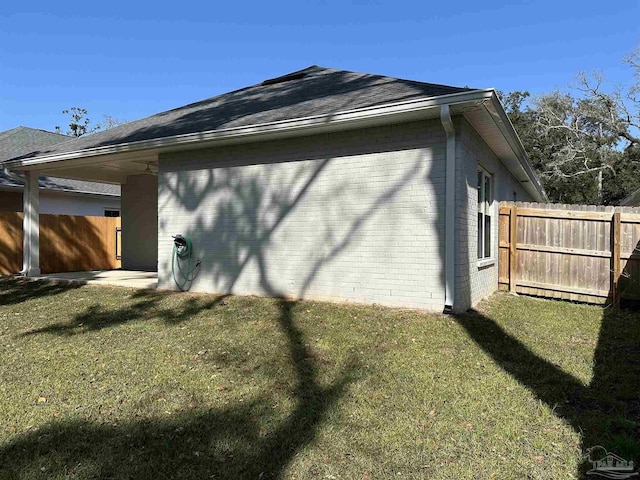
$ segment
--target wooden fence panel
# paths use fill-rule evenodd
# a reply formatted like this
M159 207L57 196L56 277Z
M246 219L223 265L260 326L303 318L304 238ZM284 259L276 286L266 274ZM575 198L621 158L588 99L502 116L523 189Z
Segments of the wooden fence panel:
M103 270L120 268L120 261L116 259L116 230L121 224L121 219L117 217L104 217L56 215L40 215L40 265L42 273L53 273L89 270ZM16 273L22 268L22 213L11 212L0 214L0 274L8 274Z
M23 214L16 212L0 212L0 275L15 273L21 270L22 266L22 254L23 234L22 230L23 220Z
M499 289L504 290L510 289L525 294L593 303L606 303L622 298L640 300L640 208L600 207L593 206L503 202L500 207L499 234ZM515 229L515 242L511 240L511 229Z

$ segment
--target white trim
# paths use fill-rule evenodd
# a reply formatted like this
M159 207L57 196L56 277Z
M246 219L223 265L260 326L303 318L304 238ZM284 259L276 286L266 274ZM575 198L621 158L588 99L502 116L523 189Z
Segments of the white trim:
M23 194L23 267L21 273L27 276L31 277L40 275L39 249L39 175L38 171L30 171L25 176L25 186Z
M494 256L490 257L492 258L482 259L483 260L478 259L478 261L477 265L478 269L485 268L490 266L494 266L496 264L496 260Z
M493 119L495 124L499 128L512 150L514 152L521 167L537 193L541 196L543 202L547 202L548 198L540 180L530 163L523 145L515 129L496 93L490 98L482 103L485 109Z
M81 196L104 197L112 199L113 198L120 198L122 195L107 193L100 193L88 191L80 190L76 190L54 189L41 186L39 188L41 194L57 194L74 195ZM0 191L23 191L24 185L0 185Z
M493 223L495 219L494 213L495 211L494 201L495 195L495 175L485 168L478 161L477 168L477 174L482 174L481 181L481 185L476 187L478 194L477 205L482 198L482 212L477 208L477 213L483 214L483 223L477 225L478 233L476 237L476 254L478 262L491 261L495 261L493 234L494 227ZM485 240L486 240L485 222L484 220L487 215L490 219L489 246L489 256L485 256L486 248ZM489 198L487 199L485 193L485 185L486 179L489 179ZM481 246L482 256L477 256ZM480 237L480 230L482 230L482 236ZM479 243L479 237L481 238L481 245Z

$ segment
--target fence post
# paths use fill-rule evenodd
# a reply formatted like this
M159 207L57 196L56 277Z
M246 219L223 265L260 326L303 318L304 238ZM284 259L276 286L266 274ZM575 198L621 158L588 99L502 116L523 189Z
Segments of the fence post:
M621 225L621 213L616 211L613 215L612 220L612 249L611 247L612 256L611 260L612 264L611 272L612 270L611 286L613 303L614 309L620 309L620 291L619 282L621 274L621 256L620 247Z
M512 293L516 291L516 253L517 231L517 210L514 202L510 209L510 218L509 241L510 254L509 257L509 289Z

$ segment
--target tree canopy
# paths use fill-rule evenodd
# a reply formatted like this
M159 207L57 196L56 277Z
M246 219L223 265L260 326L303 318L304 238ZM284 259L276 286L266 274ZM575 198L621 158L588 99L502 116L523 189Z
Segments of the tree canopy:
M117 126L126 123L126 121L122 121L109 115L103 115L103 121L93 125L88 115L87 109L75 106L62 111L62 113L69 116L68 123L68 130L62 133L62 129L59 125L55 127L55 132L74 137L78 137L101 130L106 130Z
M623 198L640 187L640 48L624 60L633 72L635 83L626 87L607 88L603 75L596 73L589 75L582 73L578 75L576 85L569 91L553 91L532 98L528 91L516 91L500 95L506 110L520 137L534 167L540 176L551 201L563 203L616 204Z

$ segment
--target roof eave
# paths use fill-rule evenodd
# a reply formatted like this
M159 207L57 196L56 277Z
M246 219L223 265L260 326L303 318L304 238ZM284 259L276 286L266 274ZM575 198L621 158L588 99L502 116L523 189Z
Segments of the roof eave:
M490 114L496 125L500 130L516 156L520 167L529 179L532 189L527 189L538 202L548 202L549 200L542 184L537 174L530 163L523 145L513 125L499 99L495 90L491 89L493 94L484 104L487 111Z
M99 197L116 198L120 198L122 195L114 193L96 192L88 191L84 190L58 189L49 188L41 185L39 188L40 191L45 193L64 194ZM6 185L0 185L0 191L22 191L25 187L22 185Z
M355 124L377 121L384 123L391 119L401 119L409 117L418 117L423 113L439 108L443 104L453 105L481 101L490 97L492 90L475 90L464 92L378 106L282 121L179 135L91 148L51 155L44 155L28 158L18 158L2 163L8 168L25 168L65 160L114 154L141 152L146 150L165 151L191 147L195 144L214 143L229 141L241 142L267 137L300 135L331 128L350 127Z
M192 133L92 148L50 155L16 159L4 162L3 166L11 169L26 170L36 169L40 166L61 161L92 157L99 161L102 156L150 151L159 152L180 150L226 143L238 143L318 133L335 130L371 125L413 120L439 115L439 108L444 105L465 107L467 105L483 105L500 131L516 157L519 167L526 176L530 185L525 187L537 201L548 201L544 188L529 162L525 150L494 89L482 89L463 92L340 112L248 126Z

